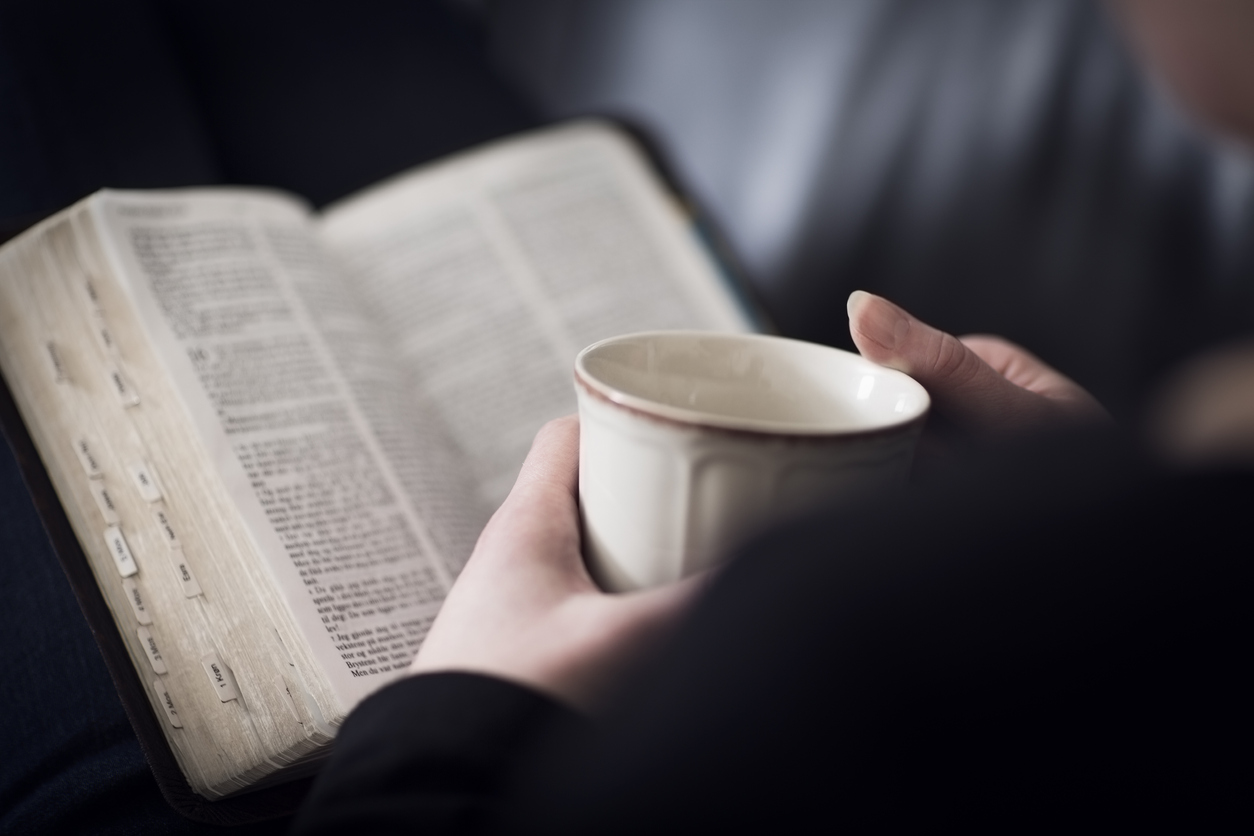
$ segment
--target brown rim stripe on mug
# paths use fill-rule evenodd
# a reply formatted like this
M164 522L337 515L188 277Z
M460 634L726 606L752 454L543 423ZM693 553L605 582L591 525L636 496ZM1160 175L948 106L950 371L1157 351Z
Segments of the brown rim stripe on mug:
M704 431L738 437L771 438L783 442L797 444L832 443L839 440L863 440L876 437L893 437L906 434L923 425L930 410L908 421L890 427L813 433L784 433L765 430L732 428L710 424L697 420L681 420L655 414L614 400L587 381L576 366L574 370L574 380L577 385L595 399L659 424L692 429L699 428Z

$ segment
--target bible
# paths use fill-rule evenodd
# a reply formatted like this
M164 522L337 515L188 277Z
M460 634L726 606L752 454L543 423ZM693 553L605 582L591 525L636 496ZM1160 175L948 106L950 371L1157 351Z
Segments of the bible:
M398 176L315 213L299 197L254 187L99 192L27 230L0 249L0 369L113 624L147 715L197 803L249 793L309 775L326 755L337 727L359 701L405 671L488 517L506 494L539 425L574 410L572 359L585 344L623 332L675 328L749 330L752 316L699 239L691 220L626 133L602 122L576 122L492 143Z

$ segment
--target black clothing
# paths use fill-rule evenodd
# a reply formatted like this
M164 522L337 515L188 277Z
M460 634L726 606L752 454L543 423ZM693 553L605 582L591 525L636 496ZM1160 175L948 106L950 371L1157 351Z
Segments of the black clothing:
M1243 471L1167 475L1138 462L1111 437L1051 440L1026 451L998 451L991 464L922 488L899 504L826 513L762 536L724 572L653 670L639 677L595 724L582 725L550 701L518 686L470 675L430 675L401 682L363 704L342 729L335 754L297 820L298 833L343 832L342 827L431 832L643 833L659 829L790 831L827 822L879 827L947 821L1001 826L1222 820L1247 793L1250 689L1243 672L1250 632L1250 552L1246 517L1254 499L1254 477Z
M207 4L185 0L119 0L106 4L67 0L17 0L0 5L0 237L15 234L39 217L62 208L100 188L159 188L219 184L271 186L292 191L319 207L408 168L541 123L531 109L491 67L481 27L440 0L356 0L351 4L286 0L251 0Z
M326 833L401 831L420 825L423 831L462 832L480 829L504 790L518 756L556 736L586 729L587 721L573 710L533 690L498 679L467 673L444 673L404 679L367 699L352 713L336 738L334 778L321 784L319 803L306 808L304 826Z

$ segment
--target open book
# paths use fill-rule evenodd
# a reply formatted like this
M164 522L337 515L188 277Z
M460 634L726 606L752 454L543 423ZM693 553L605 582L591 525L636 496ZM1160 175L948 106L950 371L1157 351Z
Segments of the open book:
M573 411L572 358L587 343L622 332L673 327L743 330L750 324L681 212L629 138L604 123L576 123L500 142L406 174L315 214L298 198L266 190L235 188L98 193L29 230L0 250L0 366L170 746L191 788L207 798L223 797L309 773L353 706L406 668L486 520L510 488L531 439L543 421Z

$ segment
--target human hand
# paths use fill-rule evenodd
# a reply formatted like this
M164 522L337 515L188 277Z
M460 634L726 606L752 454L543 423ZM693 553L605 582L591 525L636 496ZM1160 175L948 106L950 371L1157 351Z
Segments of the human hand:
M1254 464L1254 340L1247 339L1209 351L1189 361L1170 375L1155 396L1147 415L1147 440L1157 453L1171 463L1184 466Z
M695 579L653 590L617 595L600 592L583 564L577 504L578 420L570 416L549 423L540 431L510 495L485 528L468 563L457 580L409 671L415 673L455 670L483 673L522 682L584 708L590 707L623 669L667 631L696 591Z
M1090 393L1021 347L996 336L974 335L957 338L925 324L887 300L862 291L854 291L847 303L852 339L862 355L875 362L910 374L928 390L937 414L968 433L990 437L1002 437L1059 427L1112 422L1109 414Z

